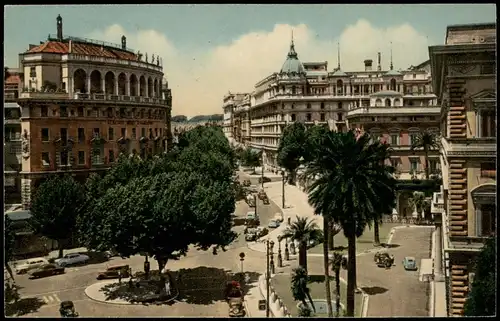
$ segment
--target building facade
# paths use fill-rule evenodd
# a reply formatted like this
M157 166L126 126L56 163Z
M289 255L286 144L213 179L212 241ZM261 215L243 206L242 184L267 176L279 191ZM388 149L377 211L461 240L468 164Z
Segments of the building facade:
M264 151L264 161L268 169L278 172L277 151L280 137L286 125L296 121L304 123L306 127L321 123L332 130L341 131L358 128L373 135L374 139L380 139L391 144L395 151L391 161L397 169L396 177L401 180L410 180L414 178L424 179L424 152L419 150L411 151L410 147L417 134L426 130L439 132L440 120L440 109L437 105L436 95L433 93L430 61L399 71L394 70L391 57L390 67L383 70L379 53L377 66L373 69L373 60L368 59L363 62L364 71L344 71L341 67L339 54L337 67L329 73L327 62L300 62L292 39L289 51L280 72L274 73L257 83L254 91L250 96L249 118L250 122L249 146ZM393 213L405 216L417 216L416 210L408 208L408 199L412 193L398 196L398 204ZM431 173L439 172L439 151L431 151L429 155ZM236 120L233 108L233 124L240 133L247 132L242 121ZM239 142L243 142L243 136L233 135Z
M171 114L171 92L165 79L159 57L137 54L127 48L125 36L121 37L121 46L93 40L62 36L62 18L57 16L57 34L39 45L30 45L30 49L20 55L21 67L25 75L22 90L18 102L22 109L21 116L22 166L21 177L23 205L29 207L31 193L48 175L60 172L68 172L83 180L90 172L105 170L115 161L120 153L136 153L143 157L165 151L171 140L170 118Z
M21 123L20 119L21 113L21 108L16 102L19 96L20 86L22 81L23 75L19 70L5 68L4 83L4 173L5 199L6 210L15 205L21 203L21 180L19 174L21 170Z
M447 289L447 299L448 315L453 316L463 315L464 306L474 275L474 260L480 251L485 240L496 233L496 111L497 107L496 94L497 89L496 76L496 23L483 24L448 26L445 44L429 48L433 76L433 86L441 108L441 122L442 144L440 161L443 173L443 184L441 193L436 193L433 206L437 219L438 245L439 251L435 269L440 273L444 272Z

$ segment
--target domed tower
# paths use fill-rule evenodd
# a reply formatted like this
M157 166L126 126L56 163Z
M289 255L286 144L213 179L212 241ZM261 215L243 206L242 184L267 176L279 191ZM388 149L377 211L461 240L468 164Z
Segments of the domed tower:
M286 74L290 77L297 77L304 76L306 75L305 70L302 64L298 58L298 54L295 50L293 38L293 34L292 33L292 38L290 46L290 49L287 55L287 58L283 65L281 69L280 74Z

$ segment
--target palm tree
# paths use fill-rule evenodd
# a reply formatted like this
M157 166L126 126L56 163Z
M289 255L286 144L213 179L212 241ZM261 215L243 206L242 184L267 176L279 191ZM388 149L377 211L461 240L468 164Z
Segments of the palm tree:
M430 207L430 203L425 196L424 192L415 191L412 196L409 200L409 204L412 209L415 209L418 215L418 220L421 220L423 212Z
M336 286L336 317L339 317L340 313L340 270L342 266L342 263L343 257L341 253L337 251L335 251L331 257L329 262L330 266L331 264L332 270L335 274Z
M323 246L323 251L324 261L324 276L325 292L326 296L327 304L328 317L333 317L333 311L331 301L330 278L329 273L328 250L328 245L330 237L328 236L330 231L330 217L327 215L323 217L323 231L324 235Z
M308 307L306 300L307 297L313 310L316 312L314 304L310 295L310 290L307 285L309 280L307 271L301 266L293 269L291 281L291 287L292 293L294 300L302 302L304 308Z
M319 241L323 239L323 234L314 220L306 217L302 217L296 216L296 220L284 231L283 236L285 238L289 238L295 240L299 242L299 266L302 266L307 272L307 250L308 242L312 240L315 241Z
M439 149L440 145L439 136L434 133L429 131L425 131L418 134L415 140L412 141L411 150L420 149L421 147L424 151L425 163L425 176L428 181L430 177L429 164L429 160L428 155L430 150L435 149Z
M334 244L334 237L339 233L342 231L342 226L339 224L332 221L330 221L330 227L329 234L330 232L329 244L328 246L330 250L334 250L335 249Z
M351 131L346 133L332 132L326 133L314 152L314 156L308 164L305 176L318 178L308 186L309 203L315 208L315 212L340 224L348 241L348 280L347 303L347 316L354 316L354 295L356 284L356 238L362 235L366 226L371 224L377 213L388 213L394 206L396 181L392 174L395 169L391 166L386 165L383 161L389 157L389 145L378 142L370 143L370 137L367 133L356 137L355 132ZM328 256L323 259L328 260Z

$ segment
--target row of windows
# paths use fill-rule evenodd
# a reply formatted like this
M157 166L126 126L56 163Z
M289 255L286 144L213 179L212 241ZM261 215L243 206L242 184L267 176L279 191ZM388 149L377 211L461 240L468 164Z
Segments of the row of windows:
M114 163L117 157L117 155L114 150L110 149L106 158L103 148L94 148L91 153L90 162L95 165L102 165L106 163ZM56 163L60 166L71 166L71 161L70 156L67 152L63 151L56 154ZM87 165L88 161L87 156L85 151L80 150L77 153L75 161L75 164L82 166ZM42 152L41 157L42 167L50 167L51 163L50 154L49 152ZM145 149L146 148L140 150L140 156L143 157L153 154L153 148Z
M131 118L133 117L147 119L161 119L165 116L165 112L162 110L152 110L150 109L146 112L144 109L136 112L136 109L128 110L125 108L120 108L119 110L115 110L109 106L105 112L95 107L91 109L87 109L86 114L87 117L106 117L110 118L114 117L125 118ZM78 107L76 113L74 109L70 109L69 115L68 112L68 108L62 105L59 109L59 116L64 117L73 116L84 117L85 113L84 107ZM41 117L48 117L49 114L47 106L41 106ZM57 110L53 108L52 112L52 116L57 116Z
M163 134L163 128L150 128L148 133L147 128L140 128L141 132L141 137L145 137L151 139L157 137L161 137ZM127 128L120 128L120 136L116 137L115 128L110 127L108 130L108 134L107 139L111 141L121 137L127 138ZM41 128L41 141L46 142L50 141L50 134L49 128ZM79 143L85 142L85 128L78 128L77 137ZM93 128L91 132L91 137L104 137L104 133L100 133L100 128ZM60 128L60 139L68 139L68 132L67 128ZM131 139L137 139L137 129L132 127Z
M410 171L417 172L421 170L422 170L422 165L419 158L411 158L409 159L410 163ZM430 159L429 162L429 168L431 173L435 172L435 171L439 170L441 164L437 161L439 160ZM392 167L396 168L400 168L401 164L401 163L400 159L396 158L391 158L390 162Z

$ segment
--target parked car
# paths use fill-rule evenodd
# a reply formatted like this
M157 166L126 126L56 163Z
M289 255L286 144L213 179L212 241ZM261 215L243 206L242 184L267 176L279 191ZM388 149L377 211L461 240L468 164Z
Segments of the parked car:
M48 260L44 258L38 257L40 258L33 258L26 261L25 263L15 266L15 270L17 274L23 274L35 269L36 269L46 264L49 264Z
M67 254L62 258L54 260L56 264L62 267L78 264L86 264L89 260L89 256L78 253L74 253L70 254Z
M109 251L105 251L104 254L107 259L109 259L113 257L119 256L119 253L114 250L107 250Z
M30 278L34 279L35 278L45 277L54 275L63 274L65 273L65 268L59 266L55 264L45 264L31 272L30 274Z
M255 207L255 200L253 195L252 194L248 194L245 199L246 203L250 206L248 207Z
M270 220L268 224L268 228L276 228L280 226L280 223L277 221L273 219L274 220Z
M402 263L405 270L409 270L414 271L418 270L418 268L416 263L416 259L413 257L407 257L409 256L405 257Z
M245 241L255 241L257 238L257 234L255 233L247 233L245 236Z
M118 278L120 274L124 278L130 277L129 276L130 269L129 265L122 264L120 265L108 266L105 271L102 271L98 272L97 280L98 279L99 280L103 279L107 279Z
M249 211L248 213L247 211L246 218L248 220L253 220L258 218L258 214L257 216L256 213L253 211Z
M282 223L284 219L283 218L283 214L281 213L277 212L274 217L274 221L275 220L280 223Z

